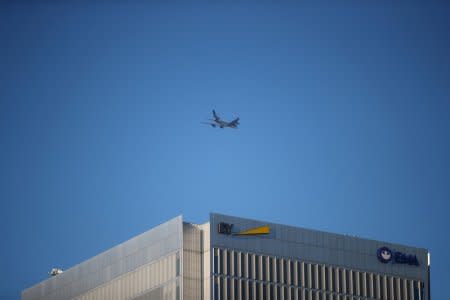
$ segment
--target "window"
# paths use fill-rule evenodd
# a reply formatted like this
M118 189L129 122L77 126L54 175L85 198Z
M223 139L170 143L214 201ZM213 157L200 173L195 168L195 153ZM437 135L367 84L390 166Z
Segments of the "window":
M366 296L370 297L371 296L372 296L373 289L372 287L373 279L372 274L368 273L366 273Z
M293 284L292 285L295 283L294 278L294 273L295 269L294 268L294 263L295 265L294 261L291 260L289 264L290 264L290 279L289 284Z
M223 278L219 278L220 281L221 299L226 299L225 290L226 289L224 280Z
M248 255L248 276L249 278L253 278L253 255L249 254Z
M276 270L276 282L279 283L282 281L280 279L281 275L281 263L280 259L275 258Z
M311 287L311 266L310 264L306 264L306 268L305 273L306 271L305 278L305 286L309 288Z
M286 259L282 259L283 269L283 283L287 284L287 275L288 273L287 270L288 272L287 267L287 263Z
M311 265L311 286L312 288L316 288L316 282L317 284L316 277L317 273L316 272L317 265L313 264L315 265Z
M266 276L267 271L266 270L266 261L267 257L263 256L262 257L262 280L267 281L268 281L267 277Z
M260 300L258 299L260 299L260 291L261 285L259 282L255 284L256 288L255 295L256 295L256 299Z
M297 288L297 299L299 300L303 300L303 289L299 288Z
M269 257L269 267L270 279L271 277L270 281L275 282L276 276L275 278L274 265L274 259L271 257Z
M234 279L233 281L234 295L234 299L238 300L236 299L238 299L238 282L239 284L238 280Z
M214 279L214 300L218 300L219 298L219 279L220 278L216 277Z
M238 276L238 259L237 252L235 251L233 251L233 274L234 276Z
M220 249L219 250L219 261L220 259L219 273L224 274L224 250Z
M332 290L333 292L337 292L338 291L336 276L337 278L336 273L336 269L335 269L332 267L330 267L330 271L332 280Z
M259 255L255 255L255 279L259 280L260 278L260 261L261 257ZM258 297L257 299L259 299Z
M349 275L350 271L348 270L344 270L345 278L345 286L346 290L345 291L346 293L350 293L350 279Z
M246 256L248 256L244 253L241 253L241 276L243 277L247 277L247 261Z
M302 278L301 274L302 266L303 263L297 262L297 274L298 286L303 286Z
M318 276L318 289L324 289L323 286L323 282L322 278L323 274L323 266L319 265L318 266L317 272Z
M226 272L223 272L224 274L231 275L231 255L230 250L227 250L226 253L227 253L226 258L226 265L227 267Z

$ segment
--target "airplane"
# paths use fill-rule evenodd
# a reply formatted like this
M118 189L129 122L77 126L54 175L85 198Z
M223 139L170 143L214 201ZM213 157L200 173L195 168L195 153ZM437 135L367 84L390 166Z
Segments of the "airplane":
M221 119L220 118L216 113L215 110L212 111L214 119L208 119L212 122L201 122L204 124L210 125L215 128L216 127L225 128L223 127L228 127L232 128L237 129L237 128L239 124L239 117L230 122L227 122Z

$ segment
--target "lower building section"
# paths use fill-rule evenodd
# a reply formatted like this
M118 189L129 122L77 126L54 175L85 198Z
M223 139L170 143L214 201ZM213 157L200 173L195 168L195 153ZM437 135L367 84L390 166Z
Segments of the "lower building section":
M280 300L348 300L352 299L413 300L423 300L423 283L417 280L368 272L336 266L304 261L300 259L262 255L256 253L237 251L228 249L214 248L213 269L213 300Z

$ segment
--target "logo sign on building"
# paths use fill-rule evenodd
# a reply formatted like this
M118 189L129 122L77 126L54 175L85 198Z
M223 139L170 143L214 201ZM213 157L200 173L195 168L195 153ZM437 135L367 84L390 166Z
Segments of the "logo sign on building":
M417 255L405 254L399 251L394 251L390 249L387 247L382 247L378 249L377 250L377 257L380 262L385 263L389 263L406 264L418 266L419 264L418 260L416 256Z
M221 221L218 225L218 233L223 234L237 236L247 236L262 235L266 235L270 233L270 229L269 225L266 225L252 228L235 232L232 231L233 227L233 224L222 222Z

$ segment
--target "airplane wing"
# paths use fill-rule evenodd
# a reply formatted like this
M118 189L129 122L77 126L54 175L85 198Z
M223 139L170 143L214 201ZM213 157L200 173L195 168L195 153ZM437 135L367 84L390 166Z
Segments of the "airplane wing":
M236 120L231 121L228 125L231 127L236 128L239 124L239 118L234 119Z

